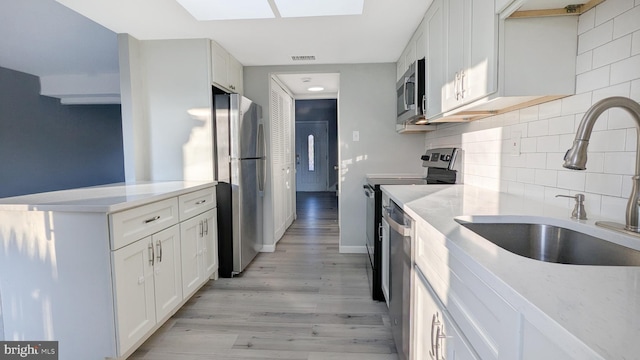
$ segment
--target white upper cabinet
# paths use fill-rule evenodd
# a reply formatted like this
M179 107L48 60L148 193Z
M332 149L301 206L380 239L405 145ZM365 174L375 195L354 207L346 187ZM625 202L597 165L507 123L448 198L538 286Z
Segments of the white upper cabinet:
M497 30L498 26L498 18L494 11L494 0L450 0L445 3L445 27L447 36L445 56L445 83L442 89L442 111L448 111L494 92L496 87Z
M411 61L425 56L425 81L426 117L430 122L469 121L538 104L575 94L575 61L577 49L577 16L531 17L510 17L504 12L497 15L499 8L513 9L515 5L526 9L542 4L541 0L524 1L520 0L434 0L427 11L423 20L398 61L398 77L402 75Z
M243 72L242 65L222 47L214 41L211 41L211 59L212 63L211 70L213 83L218 86L233 93L243 94Z

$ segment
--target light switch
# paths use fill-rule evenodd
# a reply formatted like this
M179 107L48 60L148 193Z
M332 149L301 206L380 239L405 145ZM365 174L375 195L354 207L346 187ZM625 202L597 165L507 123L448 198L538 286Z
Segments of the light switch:
M353 131L353 141L359 141L359 131Z

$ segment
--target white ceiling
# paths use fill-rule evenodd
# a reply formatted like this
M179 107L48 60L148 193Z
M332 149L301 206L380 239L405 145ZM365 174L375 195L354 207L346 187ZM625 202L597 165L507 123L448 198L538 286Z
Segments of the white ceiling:
M334 64L345 63L379 63L396 61L430 5L431 0L365 0L363 15L334 16L241 20L197 21L175 0L59 0L57 1L117 33L128 33L139 40L195 38L209 38L215 40L245 66L294 64L290 57L294 55L316 55L316 62L303 61L294 63Z
M430 0L365 0L363 15L330 16L244 20L198 21L175 0L1 0L0 8L0 66L40 76L68 74L97 74L118 73L117 33L128 33L139 40L197 38L210 38L219 43L245 66L317 64L374 63L395 62L398 58L431 2ZM325 97L335 94L331 89L338 86L338 75L320 77L313 73L316 79L324 79ZM288 86L311 74L288 74L282 79ZM292 55L314 55L315 61L292 61Z

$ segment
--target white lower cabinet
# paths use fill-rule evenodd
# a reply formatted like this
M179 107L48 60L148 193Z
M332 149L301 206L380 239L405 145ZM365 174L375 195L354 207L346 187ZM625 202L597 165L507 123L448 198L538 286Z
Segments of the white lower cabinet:
M216 209L212 209L204 213L184 221L180 225L181 248L182 268L182 285L183 293L185 297L189 296L197 290L214 272L218 268L216 245L217 241L216 220Z
M180 242L178 224L113 252L115 298L116 302L116 330L120 350L128 349L141 339L160 321L170 314L182 301L182 292L180 251L179 246Z
M414 291L413 300L415 305L413 311L413 346L411 358L415 360L480 360L455 324L447 314L445 308L440 302L431 287L418 268L415 268L413 281L414 285Z

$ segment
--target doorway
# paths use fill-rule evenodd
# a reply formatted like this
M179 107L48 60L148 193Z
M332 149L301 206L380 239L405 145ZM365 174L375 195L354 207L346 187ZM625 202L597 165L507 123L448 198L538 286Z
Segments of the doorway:
M295 126L296 162L296 189L300 192L316 192L327 191L329 186L328 171L328 126L326 121L310 121L306 122L296 122Z

